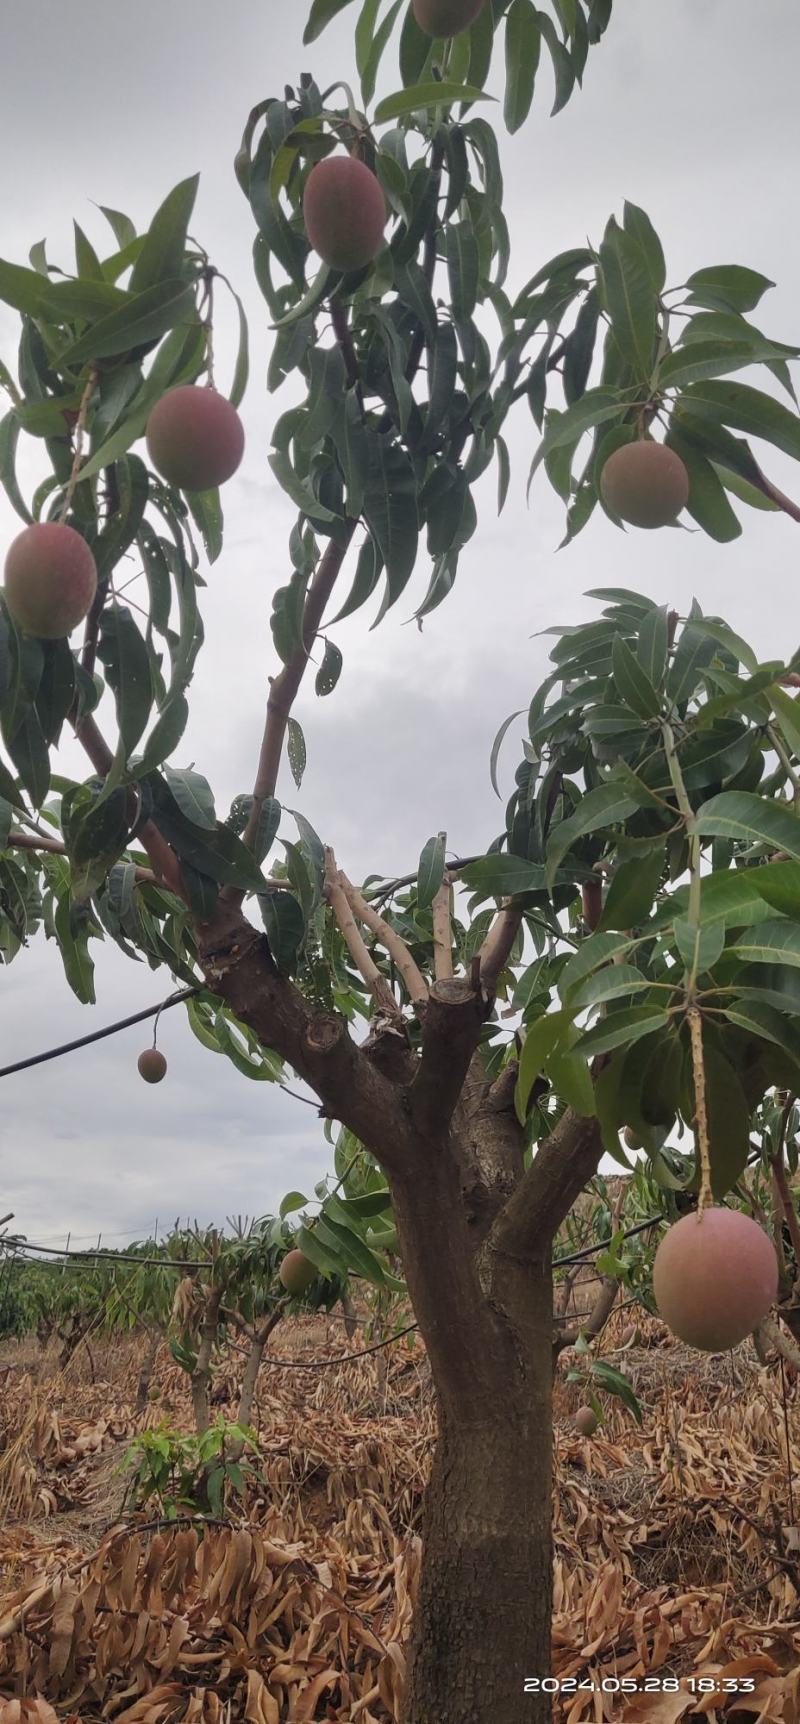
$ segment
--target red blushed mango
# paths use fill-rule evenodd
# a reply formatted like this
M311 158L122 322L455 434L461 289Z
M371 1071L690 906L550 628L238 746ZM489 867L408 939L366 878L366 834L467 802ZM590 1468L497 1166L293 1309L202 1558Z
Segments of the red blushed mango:
M612 453L603 466L600 483L603 498L613 512L626 522L639 527L653 529L674 523L688 501L689 481L686 467L677 454L666 445L647 439L621 446Z
M158 472L171 485L185 491L204 491L218 486L229 480L239 467L244 451L244 431L239 415L228 399L211 388L195 385L182 385L168 391L154 407L147 422L146 438L149 455Z
M346 274L363 268L375 258L383 242L387 213L383 191L377 178L365 164L354 157L337 155L325 158L312 169L306 182L303 205L306 234L311 246L328 266Z
M673 1334L688 1345L707 1352L721 1352L739 1344L760 1324L778 1295L778 1264L773 1244L760 1226L741 1212L721 1207L710 1206L684 1217L670 1227L658 1247L653 1266L653 1290L659 1313Z
M427 35L437 38L449 38L469 29L483 8L484 0L413 0L413 11L417 24Z
M18 535L9 548L5 561L4 590L7 606L14 621L25 633L40 639L65 639L88 615L95 597L97 586L97 571L90 548L80 534L65 523L34 523Z

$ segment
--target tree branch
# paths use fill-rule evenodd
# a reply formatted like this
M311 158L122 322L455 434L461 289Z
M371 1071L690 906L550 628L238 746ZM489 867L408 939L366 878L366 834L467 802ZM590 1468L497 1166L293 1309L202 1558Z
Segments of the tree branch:
M452 884L450 876L446 873L433 901L432 909L434 964L434 973L437 980L451 979L454 973L452 943L451 911L452 899Z
M328 1115L343 1122L387 1169L402 1169L414 1139L412 1129L395 1086L379 1071L350 1037L345 1019L333 1013L313 1011L293 983L275 968L266 937L256 931L240 912L219 902L213 923L198 929L200 960L210 987L228 1004L238 1019L254 1031L264 1046L280 1053L320 1098Z
M357 524L353 519L344 523L344 543L330 542L319 562L305 601L301 646L276 677L270 680L265 726L253 794L253 805L243 838L249 848L253 848L264 801L274 796L289 716L307 666L310 652ZM242 894L227 888L223 894L228 903L240 903Z
M428 986L405 942L395 929L365 900L362 894L345 875L341 873L340 878L351 908L358 920L372 931L392 960L405 985L412 1005L419 1006L428 1000Z
M452 978L437 981L432 985L422 1024L422 1053L418 1071L409 1091L409 1104L414 1122L423 1134L435 1136L447 1129L460 1098L486 1015L484 1000L467 979Z
M354 964L373 996L376 1006L394 1019L400 1019L402 1014L388 982L378 969L357 926L342 875L337 869L333 849L325 848L324 895L336 920Z
M538 1260L548 1251L554 1235L589 1178L596 1173L603 1151L599 1122L593 1118L582 1118L568 1108L551 1134L538 1150L529 1168L496 1221L489 1239L490 1249L502 1255L524 1261Z
M59 840L34 833L30 834L12 831L6 841L7 847L49 854L68 855L67 847ZM161 880L152 870L136 867L135 876L137 883L162 884Z
M479 973L481 985L489 996L493 994L498 980L509 958L523 920L523 912L513 908L510 902L500 910L485 939L479 953Z
M586 1321L575 1325L570 1329L557 1332L554 1342L554 1356L566 1348L574 1345L582 1334L589 1340L596 1339L607 1323L617 1299L621 1283L613 1277L603 1277L594 1305Z

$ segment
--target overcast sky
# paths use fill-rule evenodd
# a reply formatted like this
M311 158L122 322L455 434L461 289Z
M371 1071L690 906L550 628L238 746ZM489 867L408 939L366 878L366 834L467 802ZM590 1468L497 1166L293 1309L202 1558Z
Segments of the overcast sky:
M243 411L248 440L245 464L225 490L226 542L202 599L208 640L193 684L191 721L175 764L194 764L210 778L221 812L252 783L271 659L270 595L286 578L285 544L294 516L267 469L268 432L284 401L266 396L269 320L251 273L254 222L231 165L250 107L309 69L323 86L338 75L355 81L351 37L356 5L309 50L301 47L305 0L279 7L275 0L140 0L136 9L83 0L78 12L41 0L4 0L0 28L4 89L0 128L0 256L22 264L32 243L46 236L50 259L70 268L73 215L102 248L108 229L93 204L113 204L143 228L172 184L200 169L202 183L192 230L243 295L251 321L253 366ZM301 807L350 873L410 871L430 833L446 828L453 852L485 849L502 822L488 779L488 749L503 717L526 704L548 667L540 629L590 616L589 587L625 584L685 610L695 593L768 656L788 655L799 644L798 529L788 518L743 510L744 534L734 545L716 546L699 532L621 533L597 515L575 545L558 554L563 510L542 476L526 509L525 482L536 433L522 405L510 437L514 467L510 501L498 522L493 471L479 488L480 530L464 555L456 588L420 633L406 621L429 579L421 557L411 596L371 634L369 608L335 631L345 667L337 692L322 703L307 688L295 709L306 733L310 762L299 798L287 773L278 791ZM513 141L500 134L513 253L511 289L559 250L598 237L625 197L646 208L663 238L672 285L705 264L745 262L778 283L758 309L758 324L780 340L797 339L800 236L786 186L794 184L798 141L796 91L800 18L795 0L619 0L603 45L592 50L581 94L552 121L549 71L542 67L533 116ZM198 1045L179 1008L161 1020L169 1077L156 1089L138 1079L135 1059L150 1035L137 1028L3 1083L1 1208L34 1240L136 1236L181 1214L209 1220L273 1209L290 1186L310 1191L330 1160L315 1114L270 1086L250 1083ZM95 943L98 1007L81 1007L66 985L56 949L39 939L0 977L0 1065L79 1035L162 997L167 979ZM216 346L219 386L226 387L234 356L234 328L221 292ZM792 463L771 451L765 465L777 483L800 495ZM0 353L13 363L15 317L0 306ZM37 445L28 442L20 470L28 495L39 474ZM20 526L3 499L0 532L5 542ZM64 761L85 777L82 758L65 750ZM390 54L382 88L399 82Z

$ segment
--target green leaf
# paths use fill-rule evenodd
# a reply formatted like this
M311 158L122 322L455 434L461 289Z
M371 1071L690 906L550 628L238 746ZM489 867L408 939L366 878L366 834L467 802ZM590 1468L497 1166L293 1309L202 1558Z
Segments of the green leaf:
M26 524L31 524L33 518L21 494L16 477L16 452L20 428L20 422L17 414L13 409L0 420L0 481L13 508Z
M432 903L443 881L445 870L445 855L446 833L440 832L426 842L419 859L417 882L417 894L418 908L422 910L427 909Z
M48 284L37 271L12 264L0 258L0 300L14 309L34 318L40 315L42 303Z
M800 860L800 819L786 807L776 805L753 793L741 791L723 792L706 802L698 811L695 818L695 829L701 837L725 837L741 842L766 844L777 850L785 850L790 856Z
M615 825L633 813L638 804L616 784L609 782L599 786L582 797L574 814L554 828L548 844L546 878L551 886L562 860L577 841L588 833Z
M759 272L741 266L725 265L709 267L694 273L686 283L691 292L693 303L740 312L745 312L754 309L767 289L776 285Z
M657 296L663 291L666 281L666 265L661 241L650 219L644 210L626 200L623 207L623 227L627 235L639 245L648 273L653 291Z
M665 853L663 843L649 854L624 863L615 870L603 908L598 930L629 930L643 925L649 916L665 865Z
M445 79L440 82L433 81L420 83L408 89L396 92L381 101L375 109L374 122L379 125L429 107L448 107L457 101L469 103L479 100L494 100L483 91L473 86L454 82Z
M575 1048L588 1057L622 1046L630 1046L642 1037L665 1027L669 1022L668 1014L657 1006L641 1005L614 1012L582 1036Z
M492 747L490 759L490 780L495 793L499 798L500 792L497 780L497 767L501 746L512 723L521 716L524 709L520 709L512 714L504 721L496 735Z
M735 956L748 963L782 964L792 967L800 967L800 924L791 922L786 917L779 920L759 923L755 928L740 936L731 950Z
M473 892L478 892L484 897L496 897L511 896L530 891L542 891L545 886L545 874L542 866L518 856L497 852L478 859L459 871L459 879Z
M331 693L337 684L342 670L343 660L341 651L332 641L326 640L323 659L315 678L315 691L318 696L322 697Z
M504 117L507 130L512 134L520 128L530 112L541 49L541 29L537 10L532 0L513 0L506 15L505 47L506 77Z
M175 800L184 816L195 825L212 830L216 828L217 819L211 787L204 776L190 769L179 770L165 766L164 775Z
M180 277L184 262L188 229L195 203L200 176L196 174L178 184L168 195L158 210L145 236L143 245L133 269L130 281L131 293L136 294Z
M153 696L149 655L146 643L130 611L116 601L103 612L100 633L100 656L105 667L108 684L115 696L121 758L128 759L143 734L152 708Z
M679 954L688 974L696 977L710 970L721 956L725 941L725 927L718 921L694 926L686 918L676 918L673 927L675 943Z
M540 451L544 454L560 447L577 441L579 437L596 426L613 418L621 418L626 411L626 403L620 399L617 391L607 387L598 387L588 391L563 412L554 415L548 414L548 421Z
M659 389L684 388L689 384L706 379L720 377L758 362L781 356L773 350L773 344L764 341L759 349L752 343L735 343L731 341L708 340L703 342L698 340L673 349L660 364L658 374Z
M646 383L651 375L655 351L657 303L649 266L639 244L611 218L599 252L603 293L614 336L621 352L630 365L638 382Z
M581 1117L590 1118L595 1114L595 1100L592 1079L585 1060L570 1052L558 1052L552 1054L547 1062L547 1075L557 1095Z
M800 460L800 417L772 397L745 384L723 381L717 382L708 381L690 385L681 395L676 407L680 413L684 410L727 426L764 439L794 458Z
M417 486L412 464L402 448L381 435L373 435L369 443L369 467L364 487L364 515L385 564L388 581L388 603L393 604L403 591L412 573L416 559L418 543Z
M124 249L133 244L137 237L134 225L130 218L121 212L106 206L98 206L110 224L119 248Z
M763 1002L737 999L725 1008L725 1015L728 1021L759 1039L763 1038L780 1047L789 1057L797 1071L798 1080L800 1080L800 1030L788 1020L783 1011Z
M570 1014L563 1010L542 1016L528 1028L520 1055L515 1092L515 1111L520 1122L524 1125L530 1098L536 1079L540 1077L549 1058L568 1033L571 1026Z
M647 612L639 628L637 651L638 662L653 686L659 688L662 683L667 663L669 626L668 619L668 608L652 606Z
M337 14L350 4L352 0L313 0L307 24L304 31L303 40L304 45L308 45L318 37Z
M652 986L651 981L632 965L613 963L600 969L568 993L571 1010L579 1011L600 1005Z
M200 532L208 561L212 564L217 560L222 548L222 537L223 519L219 491L217 487L204 492L187 492L186 499L191 515Z
M193 289L180 281L169 281L129 297L121 307L102 318L87 332L66 348L59 358L59 365L71 368L86 360L112 357L144 344L155 343L160 337L180 324L187 325L196 317Z
M797 917L800 907L800 863L785 861L770 863L747 871L747 878L755 890L770 907L789 917Z
M705 1045L704 1058L710 1146L711 1180L713 1195L718 1200L725 1196L740 1177L746 1167L750 1148L749 1134L750 1110L745 1093L733 1066L715 1047Z
M619 933L599 932L589 936L569 958L559 976L558 987L562 999L572 1001L573 992L584 979L602 967L611 964L613 960L630 949L634 943L628 936Z
M478 246L472 225L469 221L448 224L446 232L447 264L451 306L455 319L459 322L469 319L474 311L478 294L480 267Z
M648 719L658 715L661 703L658 693L642 668L622 635L618 633L612 641L612 664L614 679L620 698L641 717Z
M304 734L298 721L290 716L287 722L287 751L290 767L296 786L300 788L306 765L306 748Z
M279 829L282 810L280 802L275 797L266 797L261 807L252 848L256 862L260 867L267 856Z
M84 909L72 905L69 894L65 893L59 899L55 910L54 925L67 980L72 990L81 1003L95 1004L94 965L89 953L89 929L91 925L87 913Z
M741 535L741 526L728 500L725 489L712 463L676 432L671 428L665 439L666 444L677 453L685 465L689 479L688 511L700 527L714 540L721 543L730 542Z
M272 956L277 967L281 973L291 975L296 967L297 955L305 934L305 920L302 908L297 898L290 891L271 891L259 896L259 905Z

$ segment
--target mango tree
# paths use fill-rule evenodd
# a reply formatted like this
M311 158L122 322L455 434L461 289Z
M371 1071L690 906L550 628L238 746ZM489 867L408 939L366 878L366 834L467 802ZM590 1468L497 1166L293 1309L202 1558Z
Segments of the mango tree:
M241 454L237 415L247 378L246 324L233 380L214 377L212 335L219 269L192 238L196 179L174 188L143 235L111 209L112 250L77 228L75 266L61 273L38 244L29 263L0 262L0 297L20 313L20 349L1 371L10 406L0 428L0 475L24 526L70 529L92 557L50 532L10 555L0 654L4 763L0 769L0 953L10 962L40 922L59 948L70 987L92 1004L92 942L105 937L192 989L188 1019L201 1040L255 1081L279 1081L287 1067L316 1093L325 1122L368 1157L369 1189L330 1192L295 1244L322 1273L356 1272L386 1285L386 1233L399 1256L435 1378L440 1432L427 1495L423 1565L409 1669L406 1724L508 1724L549 1717L551 1570L552 1241L574 1201L626 1126L669 1184L664 1147L675 1124L698 1136L694 1181L703 1210L718 1207L745 1167L749 1118L764 1097L800 1083L800 724L795 661L760 663L735 630L695 603L686 617L629 590L600 591L590 622L554 631L548 677L532 696L506 812L478 858L458 858L438 832L410 876L354 882L312 822L276 795L285 753L297 802L308 744L291 709L313 655L318 696L331 698L343 664L335 624L372 603L372 627L402 600L420 623L446 601L478 524L475 485L494 463L501 509L511 480L507 430L512 414L530 426L532 473L564 499L567 542L599 511L653 528L685 512L715 541L739 534L738 506L800 514L764 471L761 443L800 458L800 425L788 367L797 350L770 338L750 317L771 283L745 265L704 263L676 285L648 214L626 202L599 233L515 280L489 89L505 47L504 125L517 131L549 66L560 110L581 83L611 16L611 0L488 0L463 10L365 0L356 17L358 92L338 81L322 91L308 74L252 110L234 168L254 218L254 269L273 336L268 388L291 381L292 403L275 422L269 467L298 513L272 610L263 738L253 774L226 815L199 770L180 765L189 686L203 639L200 541L214 580L224 532L218 488ZM23 496L13 460L20 434L40 439L42 482ZM89 758L85 781L59 774L54 753L68 728ZM314 0L305 37L311 43L353 0ZM396 34L400 82L376 103L376 77ZM76 607L86 616L81 640L60 633ZM342 212L333 231L321 183ZM386 735L386 769L403 737Z

